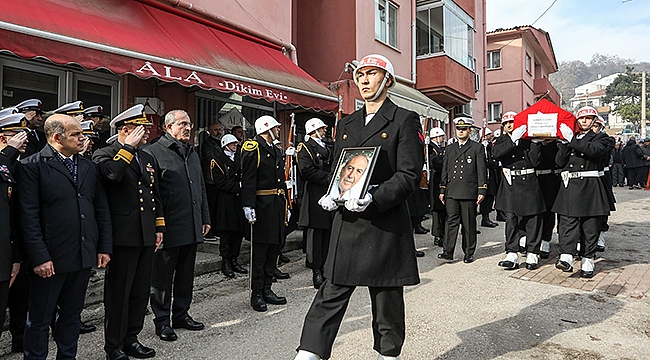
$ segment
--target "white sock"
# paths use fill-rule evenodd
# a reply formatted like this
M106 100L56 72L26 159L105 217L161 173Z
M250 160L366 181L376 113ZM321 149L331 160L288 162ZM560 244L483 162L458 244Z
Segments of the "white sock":
M581 270L584 271L589 271L593 272L594 268L594 259L590 258L585 258L583 257L581 261Z
M550 241L548 241L542 240L540 250L543 252L550 252Z
M575 249L579 252L581 248L581 243L577 243L577 248Z
M597 244L598 246L605 247L605 234L604 232L600 232Z
M560 256L560 260L565 262L573 266L573 255L569 254L561 254Z
M321 360L320 356L314 353L304 350L299 350L294 360Z
M508 261L512 262L516 264L518 263L518 254L515 252L508 252L504 261Z
M399 357L386 356L379 354L378 359L379 360L391 360L396 359L394 360L399 360Z
M526 263L531 264L537 264L539 260L539 256L537 254L529 253L527 254Z
M519 242L519 246L521 247L526 248L526 240L527 240L526 236L522 236L521 238L520 236Z

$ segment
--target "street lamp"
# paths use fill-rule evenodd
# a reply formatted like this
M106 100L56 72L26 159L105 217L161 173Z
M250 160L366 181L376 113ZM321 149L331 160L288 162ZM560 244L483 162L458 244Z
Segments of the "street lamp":
M640 135L641 139L646 139L646 71L642 71L642 79L641 83L642 87L641 92L641 106ZM634 83L638 83L636 80Z

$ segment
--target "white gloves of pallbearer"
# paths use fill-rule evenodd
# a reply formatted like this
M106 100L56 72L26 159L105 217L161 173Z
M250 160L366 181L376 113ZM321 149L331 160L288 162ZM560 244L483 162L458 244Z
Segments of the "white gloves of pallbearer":
M245 216L249 223L254 223L256 220L256 214L255 209L254 209L250 207L243 207L244 212Z
M573 131L570 127L563 123L559 125L561 126L560 127L559 130L563 137L567 142L571 142L574 136L574 132Z
M362 199L355 198L351 198L345 201L345 208L350 211L355 212L364 212L373 200L371 193L367 193ZM339 204L337 204L333 197L328 194L326 194L319 199L318 203L324 210L329 211L333 211L338 208Z
M517 143L523 136L526 133L527 127L526 125L522 125L513 130L511 137L512 141L515 143Z

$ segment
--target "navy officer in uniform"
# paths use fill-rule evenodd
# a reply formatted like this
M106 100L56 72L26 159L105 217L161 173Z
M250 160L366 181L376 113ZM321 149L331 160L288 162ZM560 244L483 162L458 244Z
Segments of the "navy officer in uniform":
M464 254L464 263L473 263L477 239L476 225L477 207L484 199L487 191L487 168L484 148L481 144L470 139L471 128L474 123L473 119L465 117L458 117L454 119L457 140L446 147L441 178L439 199L446 207L448 218L446 227L443 251L437 257L452 262L459 226L462 225L463 236L462 247Z
M25 158L41 150L47 143L45 134L42 130L43 122L42 113L42 102L38 99L28 99L16 105L17 110L24 114L27 121L27 130L28 138L27 149L21 158ZM12 320L15 316L10 316L10 322L13 324ZM21 297L20 302L27 304ZM24 331L24 320L21 327ZM23 320L27 310L25 306L25 308ZM13 325L12 327L12 334L14 334ZM22 339L22 334L19 335L20 339ZM20 281L20 278L16 281Z
M405 339L404 286L419 284L419 279L413 234L406 199L418 188L424 161L423 155L424 137L417 113L396 106L387 96L388 90L396 81L392 63L382 55L372 54L361 59L352 76L365 102L365 106L339 121L333 158L338 160L344 148L367 146L380 146L375 166L369 180L370 190L363 198L351 198L340 204L328 193L318 201L324 209L334 212L329 249L325 265L325 282L321 285L305 318L296 360L327 359L331 357L331 350L350 298L358 285L369 289L372 311L373 348L381 359L398 359Z
M271 289L273 273L285 234L285 227L288 222L289 213L286 193L284 157L279 149L273 143L279 138L280 125L272 116L264 115L255 121L256 136L242 144L242 161L241 200L246 219L252 224L251 244L252 250L251 279L251 305L255 311L267 311L267 303L278 305L286 304L286 298L278 296Z
M594 259L596 255L598 237L607 217L610 213L610 205L606 187L600 178L603 174L601 158L609 152L610 142L607 135L593 132L592 126L598 116L597 111L592 107L586 106L578 110L576 115L578 127L578 131L575 135L573 130L565 124L560 124L560 129L563 139L560 143L555 163L562 169L561 176L561 183L553 209L559 216L558 230L560 243L560 256L555 265L559 269L566 272L573 272L573 257L577 252L577 245L580 243L584 253L581 260L581 277L590 278L594 276Z
M165 224L157 186L158 170L151 155L140 150L141 146L147 143L150 128L153 124L146 117L143 111L143 105L138 104L117 115L111 122L111 127L117 129L118 138L114 143L96 151L93 155L94 162L98 164L108 197L113 227L113 255L106 271L104 286L105 324L105 350L109 360L124 360L131 356L138 358L147 358L155 355L155 350L141 344L137 337L142 329L150 290L153 256L156 249L162 243Z

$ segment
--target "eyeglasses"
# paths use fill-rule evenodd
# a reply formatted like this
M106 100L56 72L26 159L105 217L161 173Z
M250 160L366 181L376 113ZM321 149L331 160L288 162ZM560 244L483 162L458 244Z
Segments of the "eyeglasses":
M174 123L182 128L188 127L191 128L195 127L194 126L194 124L190 122L185 121L181 122Z

